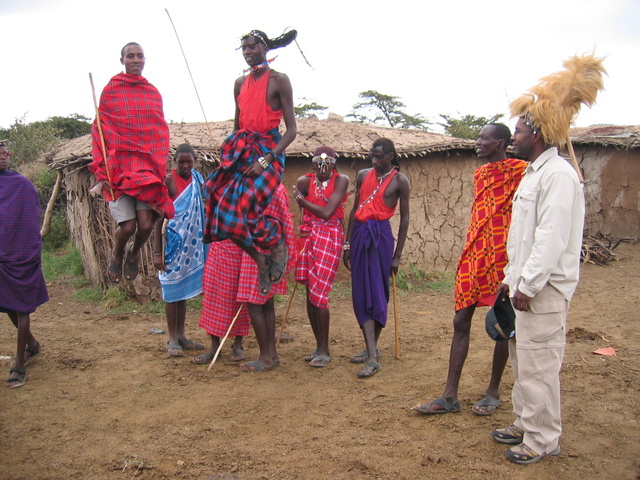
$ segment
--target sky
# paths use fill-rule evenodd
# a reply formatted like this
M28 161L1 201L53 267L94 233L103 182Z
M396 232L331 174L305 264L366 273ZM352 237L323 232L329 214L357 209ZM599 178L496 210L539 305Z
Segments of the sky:
M409 115L419 114L437 124L440 114L490 116L501 112L510 127L516 123L508 117L508 103L537 83L539 78L562 69L563 60L573 55L593 52L605 58L605 88L592 109L583 107L575 123L577 127L597 124L640 125L640 96L637 90L640 69L640 0L474 0L373 2L357 0L325 0L313 3L296 0L263 1L149 0L111 0L107 3L83 0L0 0L2 66L0 127L6 128L22 117L27 123L52 117L79 114L92 119L95 113L89 76L92 72L97 96L111 77L121 71L120 48L131 40L142 44L147 59L143 75L160 90L164 100L165 116L170 123L230 120L234 116L233 83L246 66L239 49L240 37L255 27L273 39L289 27L298 30L298 43L312 67L307 65L295 44L269 53L277 56L271 67L288 75L292 83L295 105L315 102L332 112L343 116L351 112L360 92L371 90L398 97ZM173 19L193 77L195 89L166 10Z

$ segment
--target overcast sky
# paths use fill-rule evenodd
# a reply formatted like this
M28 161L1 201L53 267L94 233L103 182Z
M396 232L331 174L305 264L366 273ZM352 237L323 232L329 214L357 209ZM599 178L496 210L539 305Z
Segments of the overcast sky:
M5 128L26 114L26 122L79 113L93 119L94 109L88 73L92 72L98 96L110 77L121 71L120 48L132 40L144 46L147 62L143 75L163 93L166 120L191 122L205 120L165 8L174 20L209 122L233 118L233 82L246 66L238 48L240 36L257 27L273 38L289 26L298 29L298 42L313 68L308 67L294 44L271 53L279 56L271 66L290 75L296 104L314 101L343 116L350 112L361 91L372 90L401 98L409 115L419 114L437 123L439 114L470 114L482 116L508 112L508 103L546 75L562 69L562 61L569 56L593 51L604 59L609 76L594 108L583 107L575 125L610 124L640 124L640 96L638 92L640 65L640 0L541 0L432 1L400 0L384 2L352 0L296 1L114 0L103 2L83 0L0 0L0 17L2 21L2 106L0 110L0 126Z

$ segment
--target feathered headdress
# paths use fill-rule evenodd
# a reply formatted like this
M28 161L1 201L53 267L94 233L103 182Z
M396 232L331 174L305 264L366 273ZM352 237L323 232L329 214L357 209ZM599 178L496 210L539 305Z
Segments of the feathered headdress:
M593 53L580 56L573 56L563 62L565 70L552 74L541 79L539 84L529 89L529 93L523 95L511 102L510 107L512 117L525 117L527 121L540 130L546 145L557 145L560 149L567 144L575 167L582 181L582 179L569 138L569 129L580 109L582 102L590 107L595 103L598 91L603 89L603 74L607 74L602 64L603 58L596 58Z

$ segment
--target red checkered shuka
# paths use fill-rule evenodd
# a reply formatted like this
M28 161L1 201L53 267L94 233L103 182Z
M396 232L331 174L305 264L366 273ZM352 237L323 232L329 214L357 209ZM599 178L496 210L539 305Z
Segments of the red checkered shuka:
M488 163L475 170L474 177L474 199L466 242L458 264L455 287L455 295L456 311L472 305L485 306L493 305L497 289L504 277L503 270L507 263L506 250L506 241L511 218L512 199L527 166L526 162L514 159L506 159L502 161Z
M243 302L237 300L241 271L243 251L230 240L211 243L209 249L203 279L203 288L202 311L199 324L207 334L222 337L226 334L232 321ZM248 336L250 329L250 319L247 307L245 304L231 331L229 336Z
M169 128L164 118L162 98L158 90L143 77L121 73L112 78L101 94L99 108L101 124L107 151L107 161L111 180L112 194L105 166L101 140L96 120L92 128L92 151L93 161L88 165L98 181L104 182L102 193L106 201L113 201L125 193L149 205L153 210L167 218L174 218L174 206L164 182L166 175L166 164L169 153Z

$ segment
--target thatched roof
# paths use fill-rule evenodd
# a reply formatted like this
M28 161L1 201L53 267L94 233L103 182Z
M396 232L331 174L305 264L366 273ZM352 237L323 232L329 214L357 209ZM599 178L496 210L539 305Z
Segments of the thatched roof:
M575 145L590 145L613 146L623 150L627 150L640 148L640 126L593 126L581 128L574 128L570 130L571 141Z
M298 120L298 134L295 140L287 149L287 157L311 157L318 146L323 144L330 145L339 157L362 158L367 156L371 145L375 139L382 137L390 138L394 143L399 156L407 158L425 155L434 152L457 150L475 151L475 141L460 139L434 133L344 122L340 117L331 114L328 120L308 119ZM215 161L218 157L218 148L233 129L233 121L204 123L174 123L170 125L172 150L182 143L190 143L199 155L206 160ZM47 155L47 161L52 163L52 168L64 168L76 164L79 168L91 158L91 139L89 134L63 143Z

